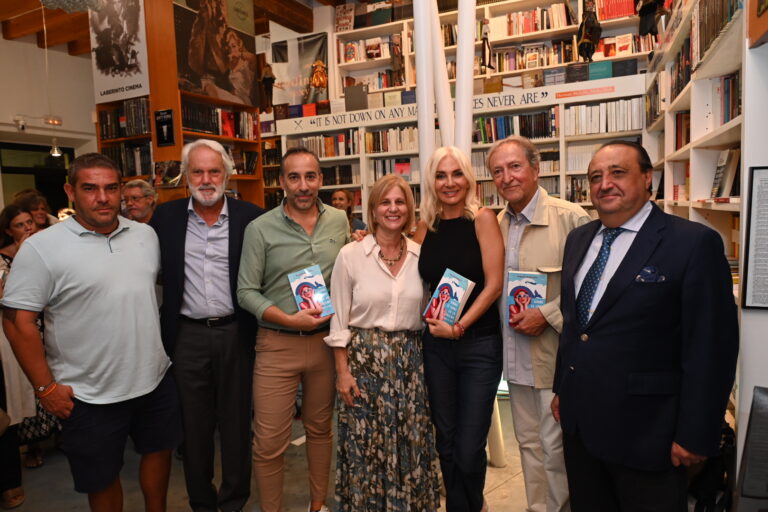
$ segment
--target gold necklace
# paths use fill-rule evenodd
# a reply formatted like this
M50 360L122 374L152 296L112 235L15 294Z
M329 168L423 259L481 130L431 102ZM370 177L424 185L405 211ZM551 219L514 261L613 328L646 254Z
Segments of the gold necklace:
M383 261L390 267L394 266L398 262L401 260L404 253L404 240L401 236L399 252L397 258L388 258L384 257L383 252L380 245L379 255L382 261Z

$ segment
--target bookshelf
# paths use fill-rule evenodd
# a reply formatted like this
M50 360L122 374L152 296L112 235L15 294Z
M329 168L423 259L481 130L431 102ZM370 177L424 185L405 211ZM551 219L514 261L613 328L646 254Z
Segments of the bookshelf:
M122 172L124 180L134 179L138 177L148 177L152 170L152 155L151 140L152 136L149 118L149 102L147 97L140 97L131 99L101 104L97 105L96 118L97 148L99 152L109 157L117 163Z
M743 134L743 115L741 111L741 76L744 36L743 10L736 1L710 2L703 0L680 1L672 14L667 33L661 36L662 44L654 56L647 75L646 127L643 136L643 142L654 162L654 185L661 183L661 190L656 191L657 202L666 211L707 225L720 233L737 283L739 274L741 197L738 177L732 175L737 185L714 191L723 178L722 171L718 179L718 164L728 153L735 154L736 161L723 171L737 174Z

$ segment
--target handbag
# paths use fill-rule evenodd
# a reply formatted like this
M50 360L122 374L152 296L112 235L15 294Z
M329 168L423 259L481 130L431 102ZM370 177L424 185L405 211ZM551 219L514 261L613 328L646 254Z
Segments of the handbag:
M37 414L33 417L24 418L19 425L18 430L19 443L24 444L37 442L48 438L52 435L61 431L61 425L59 418L44 409L39 400L36 400L36 408Z

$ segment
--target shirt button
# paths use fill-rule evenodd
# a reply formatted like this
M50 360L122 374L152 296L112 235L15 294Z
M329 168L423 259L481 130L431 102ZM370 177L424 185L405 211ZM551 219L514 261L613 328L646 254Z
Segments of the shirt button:
M569 366L569 368L572 372L573 371L575 370L574 366Z
M589 336L586 334L581 334L580 339L583 342L585 342L589 340Z

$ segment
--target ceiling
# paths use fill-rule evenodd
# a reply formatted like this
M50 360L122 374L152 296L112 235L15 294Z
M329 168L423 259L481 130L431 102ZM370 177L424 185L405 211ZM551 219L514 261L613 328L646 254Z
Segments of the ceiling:
M36 35L38 47L43 48L66 44L68 53L72 55L80 55L90 52L90 40L88 22L88 16L86 12L67 13L59 9L53 10L41 7L40 0L5 0L0 3L0 18L3 38L11 40L34 34ZM313 16L311 8L296 0L253 0L256 34L269 33L269 20L300 33L307 33L313 31ZM333 6L345 2L345 0L316 0L321 4ZM46 30L43 29L43 16L45 20Z

